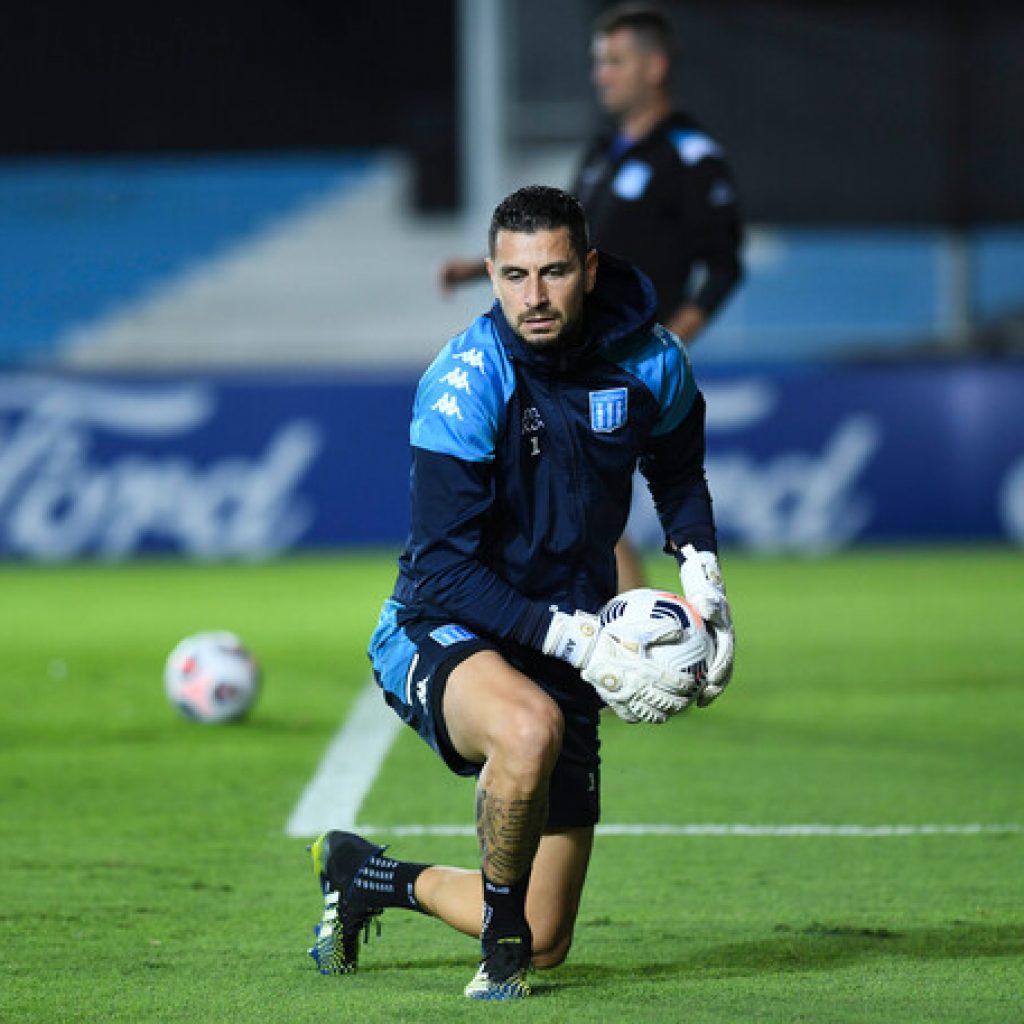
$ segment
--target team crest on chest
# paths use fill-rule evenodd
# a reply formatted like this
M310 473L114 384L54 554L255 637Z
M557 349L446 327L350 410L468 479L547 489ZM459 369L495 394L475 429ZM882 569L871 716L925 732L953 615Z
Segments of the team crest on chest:
M628 394L626 387L617 388L590 392L590 422L592 430L597 433L610 433L622 427L627 422Z

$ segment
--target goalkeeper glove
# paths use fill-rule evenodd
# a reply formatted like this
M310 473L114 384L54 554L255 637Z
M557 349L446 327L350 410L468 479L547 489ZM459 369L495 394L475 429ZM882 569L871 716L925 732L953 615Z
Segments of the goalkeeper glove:
M708 663L707 682L697 696L697 706L705 707L718 697L729 681L733 671L735 636L729 605L717 558L714 553L696 550L691 543L679 550L681 556L680 575L685 597L692 603L704 620L714 648Z
M695 681L688 675L680 675L646 658L646 646L675 636L678 626L668 621L652 622L641 627L614 621L602 626L598 616L578 611L571 615L556 610L543 643L543 653L571 663L620 718L631 723L639 722L662 723L670 716L688 707L692 699L690 689Z

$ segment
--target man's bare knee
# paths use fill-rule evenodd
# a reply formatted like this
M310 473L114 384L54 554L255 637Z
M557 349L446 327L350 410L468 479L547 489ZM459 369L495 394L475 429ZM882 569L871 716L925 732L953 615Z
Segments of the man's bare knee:
M567 932L556 936L552 936L546 940L543 935L534 937L534 947L532 961L534 967L541 970L554 968L560 966L566 959L571 948L573 936L569 929Z
M564 730L564 719L558 706L545 695L539 694L534 698L523 702L508 710L496 727L492 757L499 760L504 770L521 777L525 781L543 779L550 773L560 752Z
M514 784L520 778L544 779L549 774L561 749L564 721L557 703L534 682L512 667L496 652L480 651L452 670L445 692L443 711L450 738L458 753L470 761L495 762Z

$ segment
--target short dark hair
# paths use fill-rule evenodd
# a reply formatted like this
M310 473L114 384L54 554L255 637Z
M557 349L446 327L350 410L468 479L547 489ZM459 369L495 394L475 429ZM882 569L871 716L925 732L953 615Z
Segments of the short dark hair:
M488 233L488 247L491 258L495 255L496 237L500 230L523 233L533 233L539 230L553 230L564 227L568 229L572 246L582 263L589 248L589 235L585 214L582 207L574 197L558 188L541 185L530 185L519 189L502 200L493 212Z
M597 17L593 24L593 36L603 36L625 29L633 32L638 42L643 48L659 51L671 57L674 49L672 25L668 15L657 5L639 3L620 3L608 8Z

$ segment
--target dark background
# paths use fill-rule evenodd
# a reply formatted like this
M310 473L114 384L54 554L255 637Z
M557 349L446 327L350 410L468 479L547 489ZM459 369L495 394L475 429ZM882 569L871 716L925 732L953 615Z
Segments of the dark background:
M985 0L955 4L682 0L668 5L682 39L677 96L727 142L750 220L769 222L963 224L1024 219L1024 5ZM62 0L9 7L0 34L0 155L206 150L253 150L399 146L416 158L415 197L421 209L448 209L458 201L456 0L416 4L291 2L209 5L74 5ZM511 3L512 16L524 20L509 33L510 58L524 81L542 82L546 91L586 98L587 19L606 4L578 1L567 5ZM596 115L592 109L561 130L561 141L580 141Z
M433 116L451 120L454 101L454 0L433 0L426 4L273 2L148 5L73 4L63 0L38 0L13 6L0 32L0 86L5 110L0 149L9 153L76 151L152 151L199 148L221 150L385 145L404 141Z
M725 136L741 179L741 193L754 219L777 221L866 221L963 224L1024 217L1024 3L845 3L807 2L687 3L680 21L682 94Z

